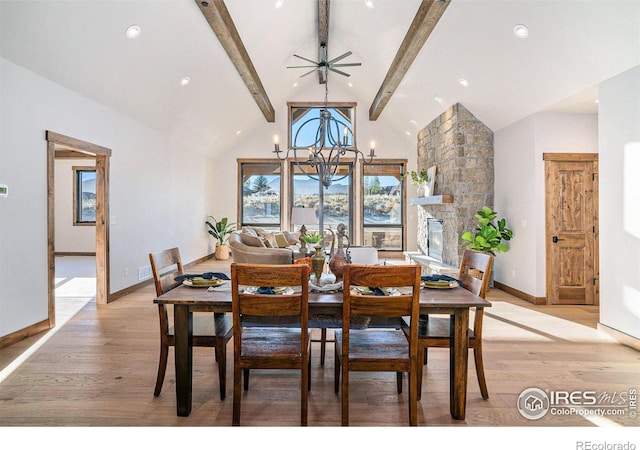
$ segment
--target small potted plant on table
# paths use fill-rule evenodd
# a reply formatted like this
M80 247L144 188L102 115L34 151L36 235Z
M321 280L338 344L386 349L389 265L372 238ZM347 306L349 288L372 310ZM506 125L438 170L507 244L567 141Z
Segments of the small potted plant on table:
M318 233L311 233L303 235L300 239L309 244L314 246L316 250L315 254L311 258L311 262L312 268L318 284L320 283L320 278L324 267L325 261L325 257L322 251L322 247L320 243L324 238Z

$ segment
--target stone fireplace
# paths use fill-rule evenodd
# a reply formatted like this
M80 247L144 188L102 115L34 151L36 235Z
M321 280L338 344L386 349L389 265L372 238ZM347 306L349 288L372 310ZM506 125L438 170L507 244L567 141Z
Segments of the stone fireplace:
M438 219L441 223L441 262L451 269L458 267L462 251L460 236L463 232L474 230L477 222L474 215L484 204L493 208L494 194L493 132L475 117L465 107L458 103L450 107L441 115L419 132L417 145L418 161L418 170L436 165L435 185L431 197L423 199L416 199L418 211L418 249L425 256L429 254L429 236L434 231L429 229L430 219ZM444 201L439 201L439 196L443 196Z

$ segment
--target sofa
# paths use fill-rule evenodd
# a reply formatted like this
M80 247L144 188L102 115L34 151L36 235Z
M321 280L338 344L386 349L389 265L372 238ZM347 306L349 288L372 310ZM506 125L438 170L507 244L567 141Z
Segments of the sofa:
M298 243L296 234L285 231L272 231L259 227L243 227L243 229L235 231L229 236L228 242L234 262L239 263L268 264L292 264L294 261L294 255L300 248L295 244Z

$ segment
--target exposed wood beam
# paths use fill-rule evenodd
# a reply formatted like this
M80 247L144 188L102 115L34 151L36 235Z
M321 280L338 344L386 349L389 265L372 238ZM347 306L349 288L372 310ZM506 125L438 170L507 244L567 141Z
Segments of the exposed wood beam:
M325 57L328 61L329 26L330 0L318 0L318 61L322 61ZM326 73L322 71L318 71L319 83L324 85L326 82ZM325 46L325 55L322 54L322 46Z
M423 0L387 73L384 80L369 109L369 120L377 120L405 75L429 36L444 13L451 0Z
M259 108L268 122L275 122L275 112L266 92L230 15L223 0L195 0L198 6L228 55L254 99Z

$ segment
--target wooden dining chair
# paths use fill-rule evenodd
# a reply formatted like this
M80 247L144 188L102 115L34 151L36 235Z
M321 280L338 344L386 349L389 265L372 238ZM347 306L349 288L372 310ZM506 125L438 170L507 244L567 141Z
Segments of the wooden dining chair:
M484 299L488 290L490 277L494 258L492 255L468 250L464 250L459 269L458 278L464 288ZM423 365L428 363L428 348L432 347L441 348L450 348L451 344L450 333L450 317L432 316L421 316L419 321L418 338L419 350L424 356ZM483 308L475 308L473 322L473 326L468 329L468 342L469 350L473 349L476 372L483 400L489 398L484 371L482 348ZM423 367L420 363L418 370L418 384L419 400L421 397Z
M343 319L342 328L336 331L335 356L335 393L342 387L342 426L349 425L349 374L353 371L395 372L400 375L398 392L401 392L401 375L405 372L409 374L409 425L417 426L417 371L418 365L417 320L410 320L407 340L399 325L402 317L417 318L419 313L420 283L420 266L414 265L382 266L356 265L345 265L343 292ZM397 318L398 328L384 328L354 329L354 319L363 316L386 319ZM397 288L393 295L374 295L382 289ZM373 293L360 293L363 288L373 289ZM339 384L341 370L342 376Z
M218 365L218 371L221 401L225 399L226 393L226 345L233 335L232 319L227 314L199 313L195 312L193 316L193 332L192 347L211 347L215 349L215 359ZM173 248L149 254L150 263L157 297L181 284L181 281L175 281L176 277L185 273L178 248ZM162 389L166 370L169 348L175 345L174 326L170 323L166 304L158 304L161 349L154 395L159 396Z
M301 425L307 425L308 405L308 391L310 387L310 365L311 345L308 324L308 273L306 265L261 265L232 263L231 267L232 301L234 340L234 357L233 426L240 425L242 392L241 385L243 371L245 376L245 391L248 386L248 374L250 369L300 369L301 410ZM277 292L288 287L291 291Z

